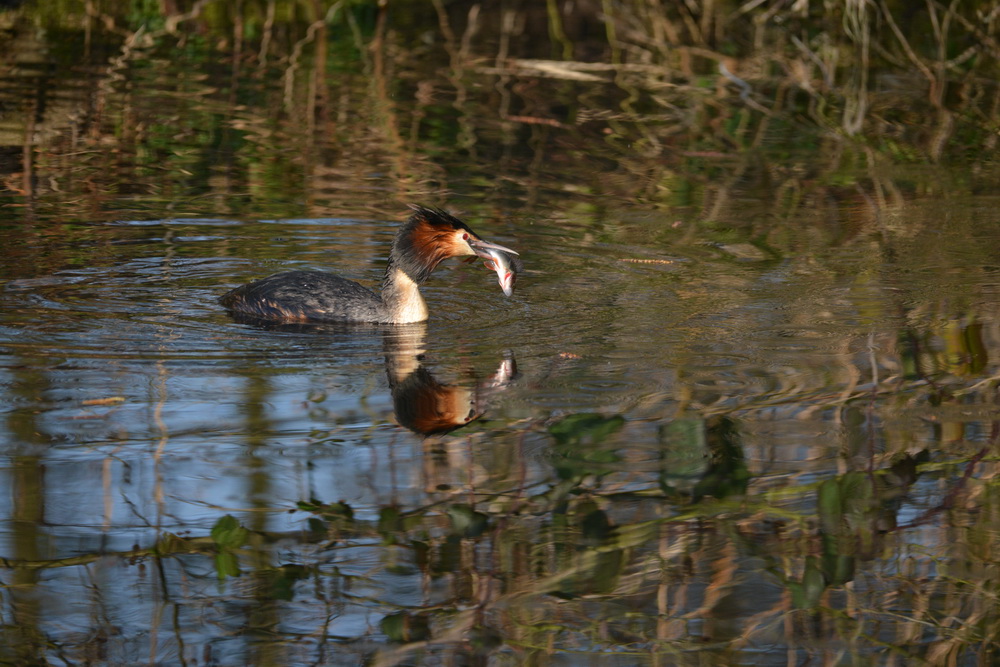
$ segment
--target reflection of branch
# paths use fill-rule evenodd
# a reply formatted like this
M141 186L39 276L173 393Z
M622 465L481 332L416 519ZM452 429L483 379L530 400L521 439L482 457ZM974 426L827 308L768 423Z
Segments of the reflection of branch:
M58 559L28 560L0 558L0 567L10 569L38 570L87 565L109 557L113 557L133 561L146 558L157 558L169 555L196 553L211 553L216 551L216 543L211 537L183 538L167 534L152 547L134 549L122 552L114 552L104 551Z
M473 150L477 139L472 119L476 116L475 112L465 108L469 93L465 80L466 65L470 60L471 43L479 29L480 4L475 4L469 10L466 22L466 27L459 44L456 48L456 37L451 28L447 13L441 0L434 0L433 4L437 12L440 26L445 39L444 48L448 55L451 65L446 75L456 94L452 103L458 114L457 122L459 127L457 144L468 151L474 160Z
M957 12L954 12L952 8L943 8L937 0L929 0L928 4L948 12L950 16L962 24L963 27L968 30L991 51L994 58L1000 57L1000 43L989 34L983 31L979 25L970 21ZM1000 5L992 9L993 17L985 17L981 20L983 25L989 25L996 17L997 12L1000 11Z
M185 13L167 17L164 22L164 31L171 34L176 34L177 30L177 26L180 22L190 20L196 18L200 15L203 8L208 4L210 0L197 0L190 11Z
M951 392L951 396L958 397L976 391L986 386L996 384L1000 384L1000 375L994 375L984 379L964 388L955 390Z
M794 35L790 35L791 42L817 66L822 74L825 87L828 91L834 87L834 76L827 64L807 45ZM806 91L815 96L818 96L816 92L809 87Z
M844 22L844 29L857 45L859 62L853 71L850 81L854 82L852 94L848 95L845 87L843 118L842 124L845 131L851 136L861 131L869 107L868 96L869 51L871 39L868 13L864 2L846 3L849 11L845 11Z
M938 82L937 78L915 53L910 46L905 36L895 22L889 9L884 0L880 4L882 12L894 34L910 60L921 72L928 80L930 84L932 101L937 99L937 94Z
M724 62L719 62L718 69L722 76L737 86L740 90L740 100L747 106L767 116L773 115L770 110L756 102L750 97L753 91L751 85L730 71Z
M908 530L929 523L933 517L942 512L950 510L953 506L959 493L965 486L975 467L995 444L1000 433L1000 422L994 422L993 429L988 446L981 449L970 459L962 476L952 487L937 506L928 509L920 516L908 524L897 526L895 530L900 531Z
M36 119L38 114L38 103L37 99L30 107L26 124L22 150L22 166L23 170L22 181L23 195L29 205L29 209L33 207L35 199L34 178L34 167L35 159L34 152Z
M296 42L289 58L289 66L284 74L285 84L285 101L286 109L291 110L293 106L292 97L294 74L298 68L304 46L315 40L317 31L331 21L343 4L344 0L340 0L329 8L324 17L309 24L306 34L303 38Z
M449 623L448 628L433 639L406 643L405 645L386 650L379 651L370 664L377 667L389 667L405 663L407 658L415 652L422 651L428 648L452 644L459 644L465 642L470 631L476 626L480 616L477 609L469 609L449 615Z
M262 75L266 68L269 47L273 36L275 13L275 0L269 0L262 29L261 43L258 58L258 70Z

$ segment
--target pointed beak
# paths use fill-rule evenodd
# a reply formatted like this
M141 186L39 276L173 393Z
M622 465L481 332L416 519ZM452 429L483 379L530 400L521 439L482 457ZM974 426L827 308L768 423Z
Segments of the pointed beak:
M478 238L476 239L470 239L468 242L475 254L485 259L489 259L491 256L489 253L490 250L497 250L514 255L518 255L520 253L501 245L490 243Z

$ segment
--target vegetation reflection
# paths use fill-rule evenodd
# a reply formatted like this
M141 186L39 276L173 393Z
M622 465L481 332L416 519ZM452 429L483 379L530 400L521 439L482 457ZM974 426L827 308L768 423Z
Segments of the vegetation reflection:
M7 244L0 268L0 343L6 510L0 534L0 662L14 664L595 664L609 657L644 664L828 663L991 664L1000 660L996 387L999 381L994 208L1000 86L997 8L987 2L567 2L196 0L125 2L4 2L0 51L0 228ZM523 335L508 347L472 332L429 352L427 329L244 328L205 308L223 283L252 275L260 264L320 263L339 244L346 262L373 239L358 221L391 218L411 200L462 207L537 248ZM358 380L352 364L370 342L380 352L374 372ZM293 217L325 230L281 237Z

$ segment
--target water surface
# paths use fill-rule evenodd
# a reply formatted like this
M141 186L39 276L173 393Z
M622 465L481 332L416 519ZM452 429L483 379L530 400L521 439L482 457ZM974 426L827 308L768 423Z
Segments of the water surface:
M978 113L996 87L969 77L965 96L916 130L878 106L892 90L871 91L871 117L858 129L831 126L814 87L778 95L787 82L746 76L768 113L751 106L702 62L657 79L633 47L626 58L605 27L661 26L650 2L593 24L584 13L542 36L563 58L543 62L528 9L495 16L479 4L455 3L435 14L329 9L324 28L269 2L262 15L205 13L165 23L165 16L63 19L29 8L2 14L21 44L2 91L10 112L3 128L0 291L0 661L6 664L552 664L991 664L1000 632L995 600L1000 499L995 480L1000 339L998 170L989 157ZM418 326L270 325L234 320L216 301L227 288L293 267L331 270L375 288L407 202L449 206L485 238L520 250L526 267L510 300L481 263L445 263L423 288L432 317ZM645 55L680 67L666 49Z

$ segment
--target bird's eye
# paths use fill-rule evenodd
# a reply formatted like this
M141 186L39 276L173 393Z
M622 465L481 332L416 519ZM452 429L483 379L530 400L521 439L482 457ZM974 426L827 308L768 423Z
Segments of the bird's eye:
M462 239L467 241L469 238L469 234L467 233L463 233Z

